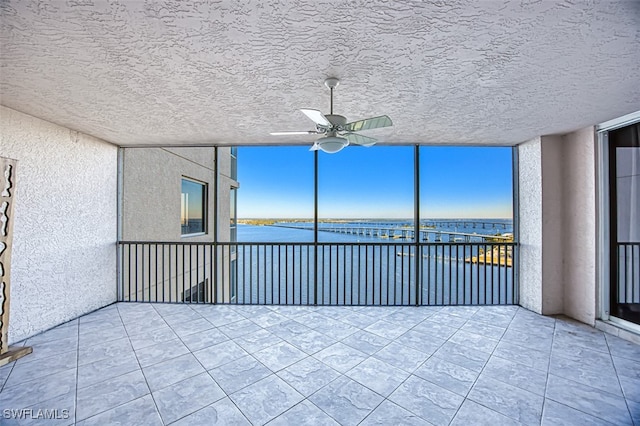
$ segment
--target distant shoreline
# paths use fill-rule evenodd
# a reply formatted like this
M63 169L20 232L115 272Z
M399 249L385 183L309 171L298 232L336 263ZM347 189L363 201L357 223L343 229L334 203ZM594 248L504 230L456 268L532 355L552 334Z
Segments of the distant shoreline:
M313 222L314 218L247 218L243 219L238 219L236 223L246 225L267 226L282 222L291 223L304 223ZM396 218L392 219L388 218L368 218L336 219L332 218L330 219L318 219L318 223L340 223L363 222L379 222L383 221L396 222L413 222L413 218ZM420 221L437 221L466 222L481 221L512 221L512 218L425 218Z

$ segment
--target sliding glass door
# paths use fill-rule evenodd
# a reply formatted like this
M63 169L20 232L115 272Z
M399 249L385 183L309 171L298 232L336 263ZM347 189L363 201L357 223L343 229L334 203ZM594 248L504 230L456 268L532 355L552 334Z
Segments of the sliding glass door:
M609 179L610 209L609 213L610 229L610 315L629 321L640 324L640 122L632 125L613 130L608 133L609 149Z

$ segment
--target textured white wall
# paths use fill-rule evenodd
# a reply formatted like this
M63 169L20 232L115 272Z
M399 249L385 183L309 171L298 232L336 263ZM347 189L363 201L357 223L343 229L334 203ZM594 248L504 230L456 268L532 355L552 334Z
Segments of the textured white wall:
M18 160L16 175L16 194L11 296L10 342L17 341L115 301L116 296L117 178L117 147L106 142L4 107L0 106L0 155Z
M538 313L542 313L542 177L541 154L541 141L539 137L518 146L519 172L519 223L520 265L519 275L520 297L520 304L524 307Z
M126 148L123 155L123 223L122 240L209 242L213 241L213 222L215 212L213 208L214 190L214 148ZM207 208L207 234L198 236L181 237L180 217L181 211L180 197L182 177L194 179L207 184L209 206Z
M563 313L582 322L594 324L596 312L596 208L595 143L593 126L562 136L543 136L519 145L520 240L521 244L520 283L520 302L524 307L543 314Z
M597 301L596 266L597 235L596 220L596 182L595 133L593 127L588 127L563 136L562 140L563 156L564 205L563 218L564 286L564 313L580 321L593 325L596 318Z
M539 313L548 314L561 313L563 308L562 261L563 257L562 238L562 175L560 138L556 136L543 136L519 145L519 171L520 251L520 305Z
M562 138L558 136L541 136L542 184L542 302L542 313L546 315L563 313L564 296L563 287L563 263L565 252L563 245L564 178L563 173Z

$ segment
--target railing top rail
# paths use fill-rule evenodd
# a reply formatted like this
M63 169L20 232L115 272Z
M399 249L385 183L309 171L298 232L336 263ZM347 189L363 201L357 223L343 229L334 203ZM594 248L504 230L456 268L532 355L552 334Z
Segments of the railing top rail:
M420 246L467 246L471 245L490 246L517 246L518 242L422 242L409 241L403 242L320 242L316 243L312 242L186 242L182 241L178 242L174 241L119 241L115 244L124 245L150 245L186 245L193 246L197 245L204 246L214 245L229 246L250 246L255 245L278 246L315 246L313 245L323 246L415 246L416 244ZM629 243L619 243L623 245ZM640 243L630 243L633 244L640 244Z

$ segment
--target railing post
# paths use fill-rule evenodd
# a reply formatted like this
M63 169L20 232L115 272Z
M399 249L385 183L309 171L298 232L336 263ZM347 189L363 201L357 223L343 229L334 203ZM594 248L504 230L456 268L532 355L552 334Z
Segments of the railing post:
M318 149L314 153L314 265L314 291L313 304L317 306L318 292L318 280L319 276L318 271L318 203Z
M420 182L419 145L415 145L414 148L414 237L415 251L414 255L415 271L415 296L416 298L415 303L416 307L420 305L420 298L422 287L421 267L422 261L422 256L420 252L421 247L420 243Z
M219 156L218 147L214 147L214 163L215 161L214 170L214 211L215 213L213 219L213 242L211 247L211 251L214 252L212 262L213 260L213 270L212 272L213 276L211 277L213 290L213 303L217 305L218 283L218 216L220 212L218 210L219 200L218 196L219 166ZM223 302L224 304L224 297Z

